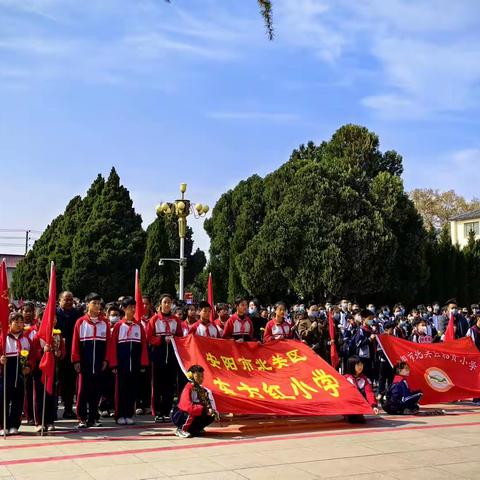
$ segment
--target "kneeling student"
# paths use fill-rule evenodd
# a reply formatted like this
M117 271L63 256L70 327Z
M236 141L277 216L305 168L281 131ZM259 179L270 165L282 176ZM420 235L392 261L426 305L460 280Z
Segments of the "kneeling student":
M361 358L356 356L348 358L348 365L347 363L348 373L343 376L349 381L349 382L355 386L372 408L372 409L376 416L379 412L377 404L373 390L371 381L368 378L363 372L364 364ZM350 423L364 423L365 419L363 415L347 415L346 418Z
M383 408L388 414L401 415L415 414L419 412L419 407L418 403L422 396L422 391L411 391L406 380L410 373L410 369L407 363L402 361L397 363L396 368L396 375L387 393L385 402L382 404Z
M176 435L183 438L187 438L200 435L204 433L204 428L219 418L212 393L210 390L202 386L204 375L204 370L202 366L198 365L193 365L188 369L187 376L189 382L183 389L178 406L174 410L172 417L173 423L177 426Z

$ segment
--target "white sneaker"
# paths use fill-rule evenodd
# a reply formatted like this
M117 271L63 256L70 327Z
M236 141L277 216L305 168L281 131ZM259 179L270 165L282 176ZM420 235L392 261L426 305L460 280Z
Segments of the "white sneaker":
M39 425L35 427L35 431L38 433L42 431L42 427L43 426Z
M127 422L125 418L121 417L122 418L118 418L117 423L117 424L122 425L128 424L127 423Z
M135 423L133 419L131 418L125 418L126 424L129 425L134 425Z
M178 428L177 429L175 433L176 435L177 436L181 438L190 438L192 437L191 433L188 432Z
M55 431L56 429L54 425L52 424L48 425L47 426L47 431Z
M0 436L5 436L5 430L3 429L1 430L0 431Z
M144 411L142 408L137 408L135 413L137 414L135 415L144 415L145 412Z
M9 429L9 433L10 435L14 435L18 434L18 430L17 428L13 428L13 427Z

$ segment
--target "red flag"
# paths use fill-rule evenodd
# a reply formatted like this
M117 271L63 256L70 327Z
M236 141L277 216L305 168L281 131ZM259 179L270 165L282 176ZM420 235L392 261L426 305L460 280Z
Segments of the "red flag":
M45 342L45 343L53 348L53 330L55 322L56 310L56 271L54 263L51 261L51 266L49 292L49 296L40 327L38 331L37 336ZM45 386L47 392L51 395L53 395L53 389L55 369L55 358L53 350L52 350L43 354L39 367L42 372L42 381Z
M450 316L448 325L444 335L444 342L451 341L455 340L454 321L454 317L453 313L450 313Z
M142 298L142 294L140 285L138 268L137 270L136 268L135 275L135 299L136 303L135 316L135 322L140 323L142 318L145 314L145 311Z
M330 352L331 364L333 368L337 368L340 360L337 350L335 340L336 340L334 319L332 309L328 313L329 330L330 342Z
M213 288L212 277L211 273L209 273L208 282L208 291L207 296L208 296L207 300L211 307L210 317L210 321L213 323L215 319L214 299L213 294Z
M393 367L398 361L406 361L410 368L410 374L407 380L411 390L419 390L423 391L422 404L431 404L454 401L469 398L480 398L480 354L471 338L468 337L444 343L422 344L406 341L390 335L383 334L376 338Z
M278 340L263 344L256 342L239 343L232 340L215 339L193 335L181 338L175 336L173 343L179 363L184 372L195 363L204 367L204 385L212 391L218 412L241 414L298 415L328 415L371 414L372 410L357 388L351 384L341 375L304 343L291 340Z
M0 275L0 319L1 337L3 353L5 350L5 346L6 338L8 334L9 324L9 309L8 280L6 266L6 262L4 258L1 264Z

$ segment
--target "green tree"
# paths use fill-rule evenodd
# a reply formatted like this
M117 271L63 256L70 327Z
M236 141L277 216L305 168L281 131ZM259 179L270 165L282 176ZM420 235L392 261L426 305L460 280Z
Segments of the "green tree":
M322 298L326 296L394 299L411 300L427 278L428 270L425 263L425 231L413 204L406 194L400 176L403 170L402 157L393 151L380 152L378 136L363 127L347 125L336 131L331 140L316 146L312 142L294 151L289 161L263 180L258 177L247 186L241 183L222 197L214 208L206 229L211 238L210 266L229 274L228 299L245 291L266 301L295 296ZM246 222L249 212L255 212L254 221ZM241 198L240 209L234 198Z
M410 192L410 196L422 217L427 228L433 227L437 229L440 229L449 222L450 218L457 215L471 211L480 209L480 199L474 198L469 202L462 196L457 194L452 190L443 192L438 190L430 189L415 189Z
M160 217L153 221L147 229L147 235L145 255L143 261L140 271L140 278L142 289L142 293L150 295L154 301L163 293L175 294L176 290L175 286L176 276L176 271L175 264L168 262L161 266L159 264L159 258L172 258L170 249L169 240L164 218Z
M93 203L91 213L76 234L73 241L72 256L72 267L66 280L66 286L80 296L84 296L90 291L95 291L103 295L105 299L112 300L120 295L133 291L134 270L142 263L145 247L145 233L142 228L140 215L136 214L128 190L120 184L120 178L113 167L101 193Z

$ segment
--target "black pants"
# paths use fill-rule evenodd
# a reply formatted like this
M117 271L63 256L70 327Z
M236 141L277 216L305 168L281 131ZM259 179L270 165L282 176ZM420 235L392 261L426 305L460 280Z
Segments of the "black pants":
M74 396L76 392L77 374L74 369L73 365L70 360L70 356L67 352L67 356L59 362L59 392L63 402L65 408L65 412L70 413L73 411L73 404Z
M38 370L36 367L30 374L25 377L25 387L24 410L24 414L28 421L35 421L35 413L34 409L35 401L35 392L34 388L35 380L34 376L38 376Z
M124 418L132 418L135 413L135 404L137 391L139 380L139 371L126 371L118 370L116 377L115 394L115 419Z
M106 370L103 374L102 391L101 398L99 406L100 411L113 411L115 407L115 401L116 377L111 370Z
M384 395L388 389L393 382L394 374L394 370L389 363L390 362L379 361L379 384L378 393Z
M192 416L185 412L176 408L173 413L172 418L173 423L179 428L194 435L203 430L207 426L211 424L214 420L214 417L209 415L203 414L199 416Z
M418 403L422 397L422 393L418 392L419 393L414 393L408 397L405 398L401 401L394 403L389 403L388 401L383 405L383 409L389 414L400 415L404 414L406 409L411 410L416 410L419 408Z
M152 364L152 413L157 416L169 416L172 408L174 395L176 390L178 367L176 361L171 360L169 363L164 363L156 362Z
M7 405L6 426L7 429L14 428L18 429L21 424L21 420L24 403L25 389L25 385L23 376L19 375L16 380L14 375L9 376L7 371L6 400ZM0 380L0 427L4 429L3 421L4 379L2 374Z
M99 417L98 409L101 396L104 377L103 372L94 374L90 372L86 373L81 372L78 376L77 403L76 411L78 420L91 423L98 421Z
M138 384L137 397L136 407L144 409L150 408L152 396L152 372L151 365L149 365L144 372L139 372Z
M56 383L56 378L54 378L54 388L53 395L50 395L47 391L45 394L45 419L44 426L53 425L56 418L57 408ZM34 378L35 392L35 422L37 426L42 424L43 403L44 385L41 379L41 373Z

